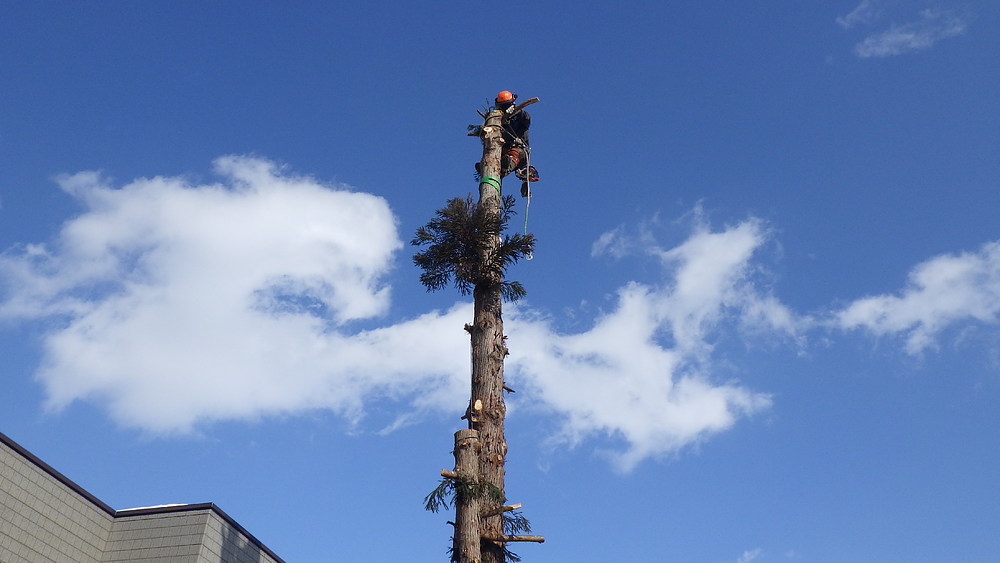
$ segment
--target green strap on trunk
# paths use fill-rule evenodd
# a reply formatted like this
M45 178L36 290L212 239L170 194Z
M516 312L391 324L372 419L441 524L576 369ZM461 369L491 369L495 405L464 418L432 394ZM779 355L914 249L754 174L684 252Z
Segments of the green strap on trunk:
M501 186L500 179L495 177L489 176L483 176L480 181L480 184L485 183L489 184L496 188L498 195L502 195L501 190Z

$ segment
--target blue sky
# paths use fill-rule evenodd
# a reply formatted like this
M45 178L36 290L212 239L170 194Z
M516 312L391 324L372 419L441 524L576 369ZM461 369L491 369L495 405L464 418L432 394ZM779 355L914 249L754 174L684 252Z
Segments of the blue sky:
M815 2L623 3L243 3L18 3L0 7L0 319L0 430L116 508L213 501L288 561L444 561L449 516L424 513L420 502L446 466L468 393L468 302L455 292L425 293L411 260L410 237L447 199L476 191L472 168L482 149L464 130L499 89L542 98L532 109L532 161L541 172L527 226L539 239L534 259L510 270L529 295L504 311L509 342L508 495L549 541L517 550L527 561L844 562L992 561L997 553L1000 387L1000 214L996 205L1000 146L1000 5L946 0L859 0Z

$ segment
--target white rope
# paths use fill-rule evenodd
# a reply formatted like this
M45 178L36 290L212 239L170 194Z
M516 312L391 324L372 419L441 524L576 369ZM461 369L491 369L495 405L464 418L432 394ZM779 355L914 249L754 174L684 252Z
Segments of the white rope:
M526 204L524 214L524 235L527 236L528 232L527 228L528 222L528 216L531 200L531 178L530 155L530 148L525 145L526 163L526 168L525 179L527 187ZM526 254L526 260L531 261L533 258L533 253L530 252Z

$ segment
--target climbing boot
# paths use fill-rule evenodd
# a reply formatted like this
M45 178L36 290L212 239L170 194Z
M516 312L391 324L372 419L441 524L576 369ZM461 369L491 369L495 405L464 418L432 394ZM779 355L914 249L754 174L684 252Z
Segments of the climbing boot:
M521 189L521 193L522 197L530 197L531 193L530 186L530 182L536 182L540 179L537 170L534 166L529 166L526 168L523 167L515 171L516 177L522 180Z
M537 169L533 166L529 166L527 170L523 167L515 171L515 176L523 181L527 181L534 182L539 181L539 177Z

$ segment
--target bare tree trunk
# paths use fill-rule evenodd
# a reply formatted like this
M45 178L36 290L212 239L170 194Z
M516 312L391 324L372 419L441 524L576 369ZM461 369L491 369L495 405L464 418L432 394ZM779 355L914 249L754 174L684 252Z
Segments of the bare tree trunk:
M479 494L468 494L467 484L479 482L479 455L480 443L477 430L459 430L455 435L455 484L458 489L456 496L456 517L453 547L454 551L453 559L459 563L481 563L481 534L479 525L481 508Z
M504 429L506 410L503 394L504 380L504 358L507 354L503 332L501 289L502 279L492 279L478 284L474 287L474 321L471 328L472 370L471 398L469 414L470 427L478 431L482 447L479 459L479 476L482 481L497 488L501 502L504 498L505 461L507 450ZM502 112L494 110L487 114L481 136L484 148L482 156L479 211L499 218L501 208L500 171L503 142L501 131ZM483 517L480 523L480 534L487 537L502 537L504 532L502 514ZM484 563L504 563L503 543L490 540L483 542L482 554ZM481 249L481 264L488 264L494 257L501 238L499 234L488 247Z

